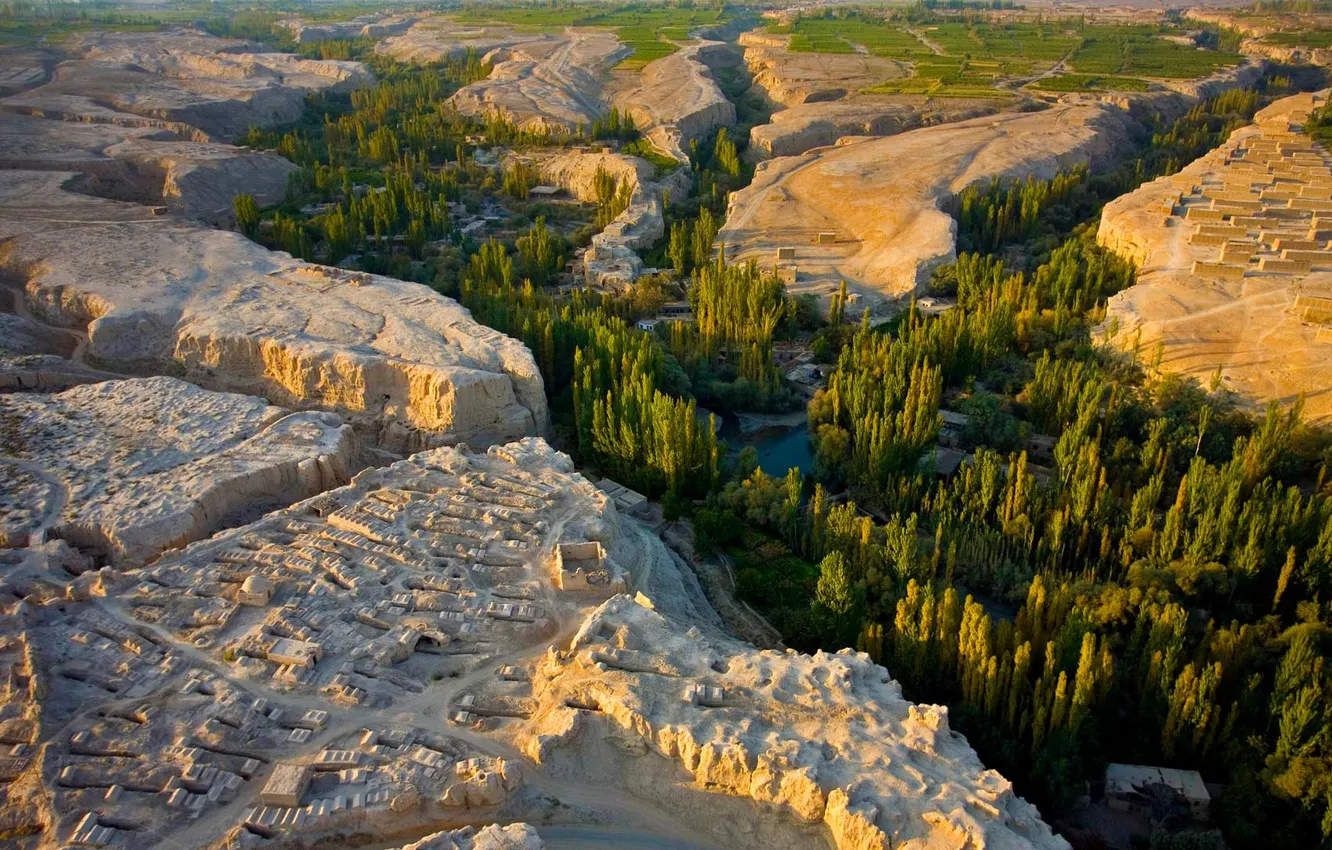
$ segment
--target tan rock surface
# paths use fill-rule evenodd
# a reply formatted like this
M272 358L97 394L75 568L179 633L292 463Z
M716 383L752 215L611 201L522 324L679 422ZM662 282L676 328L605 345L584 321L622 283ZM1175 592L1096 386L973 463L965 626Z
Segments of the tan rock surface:
M176 373L207 388L256 394L286 407L327 409L344 415L373 442L395 451L467 439L487 443L544 430L547 419L543 385L530 353L521 343L475 323L463 307L423 286L371 275L355 275L297 262L285 254L269 251L241 236L152 216L143 207L69 194L57 187L54 174L0 172L0 262L31 312L53 325L87 329L87 359L107 369Z
M774 43L771 36L764 37L746 33L739 42L746 46L745 61L753 78L754 85L763 90L772 101L787 107L804 103L837 100L888 80L908 76L908 69L900 63L889 59L860 53L834 54L789 51L785 47L785 36L780 37L780 44Z
M429 15L418 18L406 32L384 38L375 47L376 53L392 57L403 62L430 63L461 58L471 50L481 57L497 58L490 54L498 49L523 45L523 51L531 55L544 55L563 41L562 37L536 32L522 32L510 26L462 24L447 16Z
M621 751L640 754L628 760L623 781L637 771L652 772L655 757L676 763L713 797L727 795L753 799L768 816L798 829L822 824L808 836L826 835L834 848L898 848L916 850L945 846L999 848L1068 848L997 772L985 769L963 737L949 730L946 708L907 703L886 670L859 653L801 655L794 652L759 651L736 641L683 632L669 619L624 595L608 601L585 620L565 652L552 651L533 673L533 695L540 707L518 735L526 753L538 763L561 760L563 747L577 754L597 751L590 742L606 736ZM730 847L760 846L750 824L739 826L709 817L709 828Z
M765 269L774 266L778 247L796 247L797 290L832 291L843 278L858 292L899 297L923 285L934 267L955 258L955 221L939 208L942 201L968 186L998 178L1052 177L1059 169L1107 158L1126 140L1130 119L1122 110L1099 104L1062 104L1041 112L1005 114L915 130L887 138L860 140L760 163L751 186L732 195L724 228L718 237L732 261L755 260ZM831 233L832 244L816 244L820 233Z
M10 169L78 171L88 178L79 186L83 191L109 198L163 206L175 213L218 223L231 221L233 196L241 192L249 193L262 205L280 202L285 196L289 177L298 168L281 156L226 145L177 140L172 132L159 129L63 121L10 113L0 125L0 167Z
M698 40L644 67L638 85L617 94L613 101L632 118L636 127L659 149L682 163L688 162L688 144L722 126L735 124L735 109L719 87L707 65L707 54L726 50L724 43Z
M748 156L759 159L780 156L796 156L814 148L831 145L844 136L886 136L921 127L956 122L1000 111L1013 105L1013 99L932 98L910 95L854 95L840 100L807 102L774 112L769 123L751 128Z
M196 128L211 137L227 140L243 134L251 125L265 127L296 120L301 114L305 94L317 91L346 91L371 84L373 77L362 63L309 60L291 54L273 53L258 44L214 37L195 30L183 29L160 33L83 33L70 38L66 48L83 58L60 63L51 82L1 100L0 109L78 120Z
M390 15L384 16L372 14L357 17L349 21L335 22L309 22L301 20L290 20L281 22L298 45L322 41L361 38L383 38L400 35L408 30L416 22L416 17L409 15Z
M544 845L535 829L529 825L520 823L504 826L492 825L476 830L470 828L438 833L404 846L400 850L542 850Z
M1117 344L1128 346L1141 331L1141 350L1149 353L1163 343L1163 369L1208 381L1219 365L1228 387L1253 404L1276 400L1289 405L1300 393L1306 395L1305 417L1325 421L1332 417L1332 342L1320 342L1320 324L1303 321L1295 302L1301 294L1332 298L1332 266L1299 273L1264 273L1260 266L1264 258L1279 259L1280 253L1258 244L1259 230L1238 226L1237 240L1252 243L1253 259L1230 264L1239 278L1220 277L1208 270L1195 271L1194 263L1219 263L1221 247L1192 243L1196 223L1185 218L1191 209L1209 207L1208 197L1226 191L1225 183L1250 179L1235 166L1251 145L1264 139L1292 139L1307 146L1308 138L1287 135L1285 118L1305 107L1308 95L1278 101L1257 116L1276 123L1241 128L1223 145L1170 177L1158 179L1106 205L1097 241L1139 264L1136 284L1110 299L1107 319L1118 324ZM1315 213L1307 210L1303 215L1287 219L1287 239L1304 238ZM1332 160L1323 151L1321 172L1332 180ZM1165 213L1166 202L1172 202L1174 214Z
M620 43L613 32L603 29L567 28L562 36L496 48L486 57L495 63L489 78L461 88L450 100L465 114L485 116L493 113L503 115L519 127L576 130L579 124L587 127L605 111L602 95L607 71L629 54L630 48Z
M21 545L50 534L105 554L114 565L140 565L165 550L208 536L224 522L257 507L302 499L345 482L358 461L352 430L330 413L293 413L247 396L209 392L170 377L96 383L53 395L17 393L0 395L0 415L5 435L0 450L3 484L0 488L0 537Z

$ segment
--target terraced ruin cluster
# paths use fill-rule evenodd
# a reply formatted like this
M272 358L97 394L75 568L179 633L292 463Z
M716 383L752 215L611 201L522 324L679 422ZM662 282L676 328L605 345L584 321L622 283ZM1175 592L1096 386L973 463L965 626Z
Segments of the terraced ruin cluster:
M1315 420L1332 416L1332 400L1326 399L1326 378L1332 359L1332 248L1332 159L1301 130L1311 113L1326 101L1322 96L1302 95L1280 100L1258 113L1252 126L1237 131L1228 142L1174 175L1148 184L1108 205L1097 236L1101 243L1134 260L1140 268L1137 285L1111 299L1108 317L1117 324L1119 344L1163 345L1163 362L1172 370L1206 380L1219 367L1230 388L1260 402L1306 394L1306 413Z

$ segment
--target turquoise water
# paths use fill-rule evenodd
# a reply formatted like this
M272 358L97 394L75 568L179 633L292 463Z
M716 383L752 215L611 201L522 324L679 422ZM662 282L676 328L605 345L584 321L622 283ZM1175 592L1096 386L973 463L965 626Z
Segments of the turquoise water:
M734 418L729 415L723 419L719 434L726 443L732 458L748 445L757 449L760 468L769 476L784 477L792 466L799 468L803 474L808 474L813 466L813 456L806 423L788 427L774 427L741 434Z
M758 450L760 468L768 475L775 477L785 477L790 468L797 467L806 475L813 467L813 457L807 427L802 426L775 432L763 432L748 443Z

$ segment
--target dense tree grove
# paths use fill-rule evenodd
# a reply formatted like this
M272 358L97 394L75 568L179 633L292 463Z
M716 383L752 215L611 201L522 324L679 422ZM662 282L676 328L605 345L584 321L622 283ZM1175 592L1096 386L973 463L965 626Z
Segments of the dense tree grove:
M695 317L694 323L671 322L665 335L666 346L690 377L697 394L731 409L784 410L796 403L772 357L773 340L792 331L795 317L794 303L786 297L784 285L774 276L762 274L754 263L728 266L719 258L697 269L687 295Z
M1173 170L1255 109L1252 92L1219 97L1146 142L1141 157L1109 177L1082 170L963 197L958 211L976 248L936 274L933 289L957 298L957 308L927 318L913 309L892 326L846 334L827 387L809 405L816 456L813 497L796 470L783 481L747 469L694 517L699 545L728 550L739 566L737 585L799 646L855 644L886 664L912 699L943 702L983 756L1055 815L1111 760L1196 768L1228 788L1217 809L1221 828L1232 847L1332 844L1332 717L1326 697L1332 572L1332 440L1301 422L1299 404L1255 417L1238 407L1214 379L1208 388L1161 372L1159 355L1104 321L1104 299L1133 282L1133 268L1093 242L1102 179L1128 186ZM960 439L975 450L953 476L940 478L931 465L944 399L972 417ZM868 510L830 497L845 482ZM1042 261L1015 272L1009 261Z
M565 303L535 288L530 280L515 284L514 265L501 242L489 241L473 256L461 281L461 300L479 321L523 340L535 354L549 396L570 413L573 446L582 458L593 461L618 480L651 494L704 495L715 486L720 472L723 449L716 438L715 422L699 420L694 401L678 398L683 376L673 376L661 347L648 335L635 330L592 294L577 293ZM673 379L677 395L658 389Z
M422 279L458 296L478 320L526 342L542 371L563 446L604 473L688 512L688 498L707 499L692 514L700 551L722 550L735 560L737 588L801 648L856 645L887 665L911 699L944 702L985 759L1056 816L1109 759L1192 767L1228 787L1217 816L1233 847L1332 845L1332 683L1325 659L1332 619L1332 442L1301 422L1299 405L1255 416L1236 405L1216 378L1206 387L1161 372L1161 356L1105 321L1105 299L1133 283L1134 268L1094 243L1100 205L1148 179L1173 172L1249 119L1259 104L1257 92L1229 92L1144 135L1121 166L970 189L956 199L960 256L934 274L930 288L957 305L933 316L912 308L886 326L845 324L845 287L825 316L752 264L728 265L716 240L729 194L752 176L739 153L745 134L722 132L690 145L696 194L666 200L666 235L644 261L675 272L644 279L627 298L552 288L577 244L626 209L632 190L601 171L581 237L557 208L530 200L538 172L518 158L490 170L475 164L475 133L497 146L546 145L581 139L635 139L633 123L616 111L576 134L525 131L496 116L479 123L448 108L447 93L488 70L471 56L429 69L382 64L379 85L345 99L315 98L309 121L281 133L250 133L248 143L277 149L301 167L293 185L301 202L262 211L241 197L234 208L240 229L294 254ZM713 421L698 415L697 403L733 410L786 410L796 403L773 361L774 343L817 328L815 351L829 365L827 386L808 405L815 469L777 479L759 472L752 449L728 464ZM449 204L527 209L507 222L505 238L478 242L456 231ZM951 444L970 453L953 474L941 476L941 408L966 414ZM697 320L640 332L632 322L686 297Z

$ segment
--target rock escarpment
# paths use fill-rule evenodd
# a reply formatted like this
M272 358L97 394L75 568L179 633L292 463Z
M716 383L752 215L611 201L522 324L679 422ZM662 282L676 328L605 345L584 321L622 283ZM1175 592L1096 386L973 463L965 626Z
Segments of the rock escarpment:
M271 52L262 45L231 39L220 39L190 28L158 33L84 33L71 37L65 47L82 58L60 63L51 81L3 100L0 109L69 119L195 130L210 138L229 140L241 135L251 126L266 127L299 119L306 94L319 91L347 91L369 85L374 79L362 63L304 59L292 54Z
M747 155L752 159L799 155L814 148L833 144L844 136L887 136L920 127L959 121L1013 107L1017 102L1012 96L997 94L992 98L932 98L924 96L863 93L884 82L910 73L902 63L866 54L825 54L790 51L786 45L786 37L754 32L741 35L741 44L746 45L744 57L756 89L779 108L768 123L752 127Z
M769 123L751 128L748 155L756 159L799 155L814 148L832 145L844 136L887 136L922 127L956 122L997 112L1012 104L1011 99L937 98L907 95L859 95L836 101L802 103L773 113Z
M384 38L375 47L376 53L392 57L402 62L429 63L461 59L472 51L485 61L496 61L505 55L495 51L521 45L524 52L533 55L542 55L563 41L560 36L536 32L522 32L510 26L462 24L447 16L427 15L418 19L405 32Z
M309 265L257 245L239 235L160 218L132 219L139 207L86 197L80 205L88 224L53 222L41 229L0 220L0 238L7 236L0 262L19 286L28 310L51 325L87 329L86 359L105 369L174 373L207 388L258 395L285 407L327 409L345 416L371 441L396 452L467 439L485 444L545 430L547 417L542 379L529 352L521 343L475 323L463 307L419 284ZM0 218L32 217L31 197L21 192L0 196ZM7 172L5 179L21 180L26 172ZM134 244L132 255L119 249Z
M782 262L795 274L796 288L831 293L843 278L860 293L900 296L914 291L927 282L932 269L955 258L955 221L940 208L943 201L970 185L997 179L1047 178L1072 165L1107 161L1126 140L1133 120L1122 110L1104 104L1063 104L1035 113L1012 113L919 129L886 138L853 141L795 156L761 162L750 186L732 195L725 225L718 238L734 261L755 260L766 269L775 265L778 247L794 247L794 260Z
M692 181L688 169L678 168L656 181L654 167L644 159L613 153L597 153L572 151L539 160L536 164L543 179L564 189L582 202L597 203L596 176L600 170L616 181L617 188L628 186L631 193L628 206L599 233L594 236L584 256L585 281L591 286L618 289L631 285L643 272L643 263L637 252L653 245L664 233L664 193L668 191L676 198L685 197Z
M463 87L450 100L463 113L483 117L494 114L502 116L520 128L539 130L575 131L580 125L587 128L603 114L602 90L607 72L631 52L608 30L568 28L562 36L496 48L484 57L495 65L488 78Z
M745 46L744 59L755 85L774 103L789 107L805 103L833 101L891 79L907 76L909 71L902 64L889 59L860 53L835 54L791 51L786 48L787 36L775 36L759 33L745 33L740 38L740 44Z
M725 795L753 799L762 814L789 823L792 835L829 836L833 847L919 850L940 846L1063 849L1069 845L1053 835L1034 808L1014 794L1010 783L994 771L985 769L963 737L949 730L946 708L907 703L885 669L858 653L804 655L757 650L727 639L703 638L650 609L650 603L619 595L587 617L565 653L552 650L533 672L533 694L540 708L518 737L526 752L537 764L559 760L564 747L576 752L597 738L609 735L615 749L633 754L625 773L656 770L641 760L655 756L680 765L706 796ZM757 838L720 820L710 827L734 846L753 846Z
M635 126L661 151L682 163L688 162L688 143L705 136L717 128L735 123L735 108L721 90L708 67L708 56L727 50L726 44L712 41L697 41L645 66L638 85L616 95L615 102L634 122Z
M165 206L170 211L215 223L229 222L234 195L248 192L262 204L281 202L295 165L278 155L211 142L214 137L232 138L252 126L265 127L299 118L307 93L324 90L343 91L369 84L373 78L361 63L308 61L290 55L262 52L261 46L208 36L191 29L164 33L87 33L71 38L68 48L85 57L58 64L51 79L32 78L32 84L0 100L6 119L0 123L0 168L77 171L86 176L79 190L115 199ZM0 56L0 63L31 61L22 56Z
M98 382L54 395L18 393L0 395L0 419L5 425L4 443L0 444L0 469L7 482L0 508L0 536L10 545L36 543L48 534L100 552L116 565L140 565L164 551L207 536L227 520L260 506L299 500L346 482L358 461L354 434L334 415L316 412L294 414L247 396L209 392L170 377Z
M8 169L77 171L85 177L79 185L80 191L114 199L163 206L169 211L218 224L231 221L233 197L240 192L251 194L261 206L279 202L285 197L288 181L296 166L281 156L226 145L177 140L172 132L160 129L63 121L13 114L0 123L0 167Z
M403 15L372 15L359 16L348 21L334 22L309 22L297 19L281 22L298 45L322 41L361 38L385 38L399 35L409 30L416 20L415 16Z
M1226 143L1171 176L1158 179L1105 205L1097 241L1138 265L1136 284L1110 298L1104 332L1116 329L1115 343L1148 351L1161 344L1163 369L1207 381L1220 367L1226 386L1254 405L1305 395L1305 416L1316 421L1332 418L1332 322L1314 305L1320 297L1332 304L1332 257L1314 219L1332 212L1332 202L1323 199L1332 183L1332 159L1298 130L1315 101L1307 94L1277 101L1256 115L1256 124L1237 130Z

